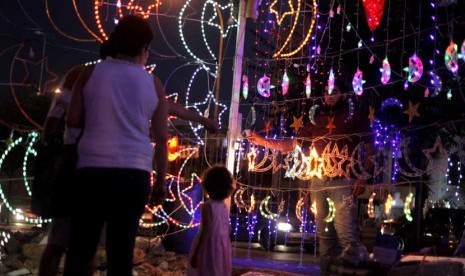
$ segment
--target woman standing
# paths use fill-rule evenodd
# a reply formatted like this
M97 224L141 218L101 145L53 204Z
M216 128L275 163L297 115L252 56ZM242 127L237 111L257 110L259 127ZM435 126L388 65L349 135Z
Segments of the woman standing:
M139 221L150 193L150 174L155 164L157 171L156 182L150 195L152 204L160 204L164 199L166 189L164 181L167 164L167 127L166 123L168 110L163 89L143 67L147 61L149 46L153 38L152 30L145 20L136 16L125 16L118 24L109 38L117 53L116 58L106 60L83 72L74 88L66 123L70 127L83 127L84 131L78 147L77 184L74 197L76 200L71 219L70 244L66 259L64 275L92 275L94 271L89 271L89 263L93 261L103 224L107 224L106 237L107 275L132 275L132 256ZM152 145L150 137L155 141L155 156Z

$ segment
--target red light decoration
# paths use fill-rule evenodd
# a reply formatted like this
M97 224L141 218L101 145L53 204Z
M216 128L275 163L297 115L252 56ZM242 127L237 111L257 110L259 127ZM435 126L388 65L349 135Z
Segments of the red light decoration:
M363 0L363 5L365 12L367 20L367 21L369 27L372 32L377 28L383 15L384 9L385 0Z

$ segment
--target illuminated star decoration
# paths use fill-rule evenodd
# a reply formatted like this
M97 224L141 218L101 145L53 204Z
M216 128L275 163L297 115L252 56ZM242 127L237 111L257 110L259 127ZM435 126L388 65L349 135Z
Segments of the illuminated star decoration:
M161 5L161 1L155 0L153 4L148 5L146 9L145 9L141 6L137 4L134 4L135 0L130 0L126 7L130 14L139 14L145 19L147 19L150 15L154 15L156 10L159 5ZM117 0L117 6L119 11L120 17L123 17L121 0ZM141 1L137 1L138 4Z
M336 128L335 123L334 125L334 121L335 117L333 116L328 116L328 122L326 126L326 127L328 130L329 134L332 134L332 130Z
M437 152L439 152L443 157L447 157L449 156L449 152L442 146L441 140L438 136L433 147L434 148L427 149L423 149L423 153L424 153L427 159L427 163L426 172L432 172L434 168L438 168L438 170L445 174L447 169L447 163L442 162L438 161L433 161L434 157L433 155ZM434 163L440 164L435 166L434 166Z
M295 12L293 4L293 1L291 0L288 1L289 11L284 12L280 17L280 15L278 11L278 9L276 9L276 6L278 2L278 0L274 0L272 4L270 6L270 11L275 14L278 25L281 25L282 22L286 16L290 16L294 14Z
M187 107L191 107L195 109L198 113L207 118L209 117L210 107L211 109L211 103L220 107L221 107L221 111L218 114L218 121L221 122L221 117L223 114L227 109L226 105L225 105L221 103L217 102L212 92L208 91L207 97L201 102L197 102L190 106L186 106L187 109ZM195 135L199 140L200 144L204 145L203 144L203 142L200 137L198 133L198 131L203 127L200 125L196 126L198 127L193 127L192 123L190 123L192 129ZM206 105L205 109L203 109L203 111L198 107Z
M369 107L369 113L368 117L370 121L370 125L373 125L373 123L375 119L375 108L374 108L370 106Z
M209 0L207 0L203 7L202 16L203 19L207 5L207 4L211 4L213 6L213 10L215 11L213 15L207 22L208 25L218 28L223 38L227 37L229 30L238 26L235 18L234 17L234 7L233 3L229 3L229 4L223 6L213 1ZM217 23L213 22L218 18L218 14L217 9L218 8L223 11L227 9L230 9L230 16L234 23L232 24L226 24L228 25L225 31L223 29L221 25Z
M409 103L409 108L404 111L404 114L407 114L409 118L408 122L410 123L412 121L413 117L420 117L420 115L417 110L420 104L421 103L413 104L410 100Z
M294 128L295 132L296 135L301 127L302 129L303 127L303 122L302 124L303 116L301 116L297 118L293 116L294 120L292 124L291 123L290 127Z

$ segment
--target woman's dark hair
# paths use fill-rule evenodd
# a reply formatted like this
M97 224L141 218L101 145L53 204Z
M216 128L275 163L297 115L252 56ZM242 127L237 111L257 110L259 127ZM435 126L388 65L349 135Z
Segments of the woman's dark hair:
M103 59L107 58L108 57L112 57L112 58L116 57L117 52L114 46L114 43L109 39L105 41L100 45L100 58Z
M233 179L231 174L227 168L223 166L219 165L215 165L206 170L203 175L202 180L202 185L204 189L210 198L214 200L223 200L230 196L233 190Z
M132 15L129 15L122 18L114 30L110 37L110 41L117 53L121 53L125 55L133 57L139 55L144 47L148 47L153 39L153 33L152 29L146 20L140 17Z

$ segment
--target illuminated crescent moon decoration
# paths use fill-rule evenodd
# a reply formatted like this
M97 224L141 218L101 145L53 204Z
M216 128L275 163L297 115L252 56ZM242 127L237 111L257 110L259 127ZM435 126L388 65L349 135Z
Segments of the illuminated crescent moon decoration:
M402 110L404 109L402 104L398 99L394 98L388 98L382 102L381 107L381 111L385 111L383 110L388 106L397 106Z
M271 198L271 196L266 196L265 199L262 200L259 207L260 212L262 216L268 219L274 219L278 217L280 212L279 207L278 208L278 212L276 213L272 213L269 208L269 201Z
M361 96L363 93L363 85L365 82L365 80L363 80L363 72L359 69L357 69L352 81L352 85L353 89L356 94L356 95Z
M413 219L412 215L411 214L411 205L413 198L413 193L408 193L410 194L406 197L404 205L404 210L405 218L409 221L411 222Z
M309 116L308 114L310 122L314 125L316 125L315 119L314 118L316 109L320 106L316 104L312 106L309 111Z
M328 214L324 219L325 222L329 223L333 221L335 217L336 213L335 203L330 198L326 198L326 199L328 203L329 211L328 209ZM327 233L328 229L327 226L326 226L325 230Z
M383 60L382 64L382 68L379 69L381 73L381 83L386 84L389 82L391 75L391 71L390 64L387 58L387 57Z
M444 57L445 64L447 69L453 73L454 75L457 74L458 70L458 55L457 50L458 46L452 40L449 45L446 49Z
M352 171L358 179L359 178L367 180L371 177L370 174L365 171L363 167L364 167L361 161L362 156L361 152L364 145L363 141L357 145L354 149L351 156L351 164ZM357 165L359 170L356 169Z
M433 71L430 71L429 74L431 77L430 83L434 86L434 91L431 95L431 97L435 97L439 95L442 90L443 85L442 82L441 78Z
M278 11L274 7L278 4L278 0L274 0L270 6L270 13L274 13L277 17L277 22L280 26L284 17L288 15L292 17L293 21L288 34L284 42L281 46L276 52L273 56L274 58L283 57L288 57L292 56L297 53L306 45L312 34L318 11L317 13L318 2L317 0L313 0L312 7L312 16L309 27L306 34L305 38L301 41L298 47L294 49L291 48L289 44L293 41L294 33L297 28L299 21L299 17L302 12L309 13L306 10L301 12L301 5L309 6L307 5L309 4L301 3L306 1L298 0L297 3L297 9L294 9L293 1L289 1L289 5L291 8L291 12L287 12L280 16ZM289 52L285 52L288 48Z
M413 83L418 81L421 77L423 73L423 64L420 58L415 54L409 58L409 65L406 69L405 67L404 69L408 74L407 80Z
M234 199L234 203L235 203L238 209L246 207L244 206L246 205L242 205L240 200L239 199L241 196L242 198L242 193L246 190L242 187L238 189L235 193L233 199Z
M270 97L270 90L272 87L271 88L270 78L265 75L259 79L257 85L257 91L261 96L266 98Z
M399 143L399 148L401 152L404 162L407 166L411 172L409 172L402 167L399 163L399 159L396 154L396 157L394 161L397 168L399 172L400 173L409 177L417 177L421 176L424 172L421 170L415 167L410 160L408 153L408 144L409 146L410 137L408 137L404 139Z
M301 197L296 204L295 213L298 220L299 218L299 221L303 222L302 213L302 207L304 204L305 197Z

